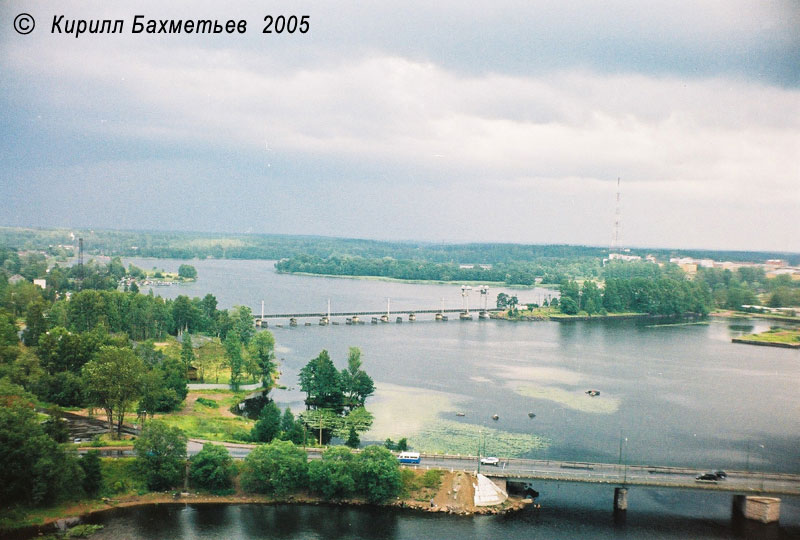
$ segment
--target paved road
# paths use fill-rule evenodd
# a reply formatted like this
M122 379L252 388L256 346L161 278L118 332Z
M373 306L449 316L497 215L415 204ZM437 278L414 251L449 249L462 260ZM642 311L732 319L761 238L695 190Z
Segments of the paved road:
M727 478L719 481L699 481L695 478L708 470L688 468L561 461L518 459L506 459L495 465L480 465L480 472L484 475L522 481L537 480L602 484L618 486L641 486L730 492L743 494L784 495L800 496L800 475L793 474L737 471L727 471ZM417 468L436 468L474 472L478 470L478 459L474 456L460 456L423 454L420 465L411 466ZM255 445L225 443L226 448L234 459L244 459ZM103 449L103 454L116 457L133 455L132 448L110 449ZM187 451L190 456L197 454L202 448L204 440L191 439L188 443ZM309 459L319 459L321 449L308 449ZM83 447L79 451L84 452L91 449Z

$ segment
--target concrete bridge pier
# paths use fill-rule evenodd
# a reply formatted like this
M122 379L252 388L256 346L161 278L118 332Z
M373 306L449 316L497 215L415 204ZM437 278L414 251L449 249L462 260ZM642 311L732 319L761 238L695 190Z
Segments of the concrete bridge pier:
M734 495L732 509L734 519L740 516L750 520L758 521L765 524L779 521L780 507L781 498L760 496Z
M614 491L614 512L626 511L628 506L627 499L627 495L628 489L623 487L617 487Z

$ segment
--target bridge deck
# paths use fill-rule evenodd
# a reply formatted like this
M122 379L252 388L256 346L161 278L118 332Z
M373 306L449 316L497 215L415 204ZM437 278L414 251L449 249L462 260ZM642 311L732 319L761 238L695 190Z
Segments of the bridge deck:
M536 480L601 484L620 486L642 486L765 495L787 495L800 496L800 474L735 471L727 471L727 479L716 481L699 481L695 478L708 470L671 467L607 464L603 463L509 459L502 460L498 466L481 465L481 474L523 481ZM423 465L450 467L474 472L477 468L477 457L437 456L429 455L423 461Z
M337 317L368 316L379 316L388 314L385 309L380 311L364 311L342 312L331 312L329 315L327 312L311 313L287 313L275 314L255 315L254 319L291 318L320 318L324 316ZM408 314L412 313L417 314L456 313L460 313L464 312L464 308L450 308L446 309L393 309L388 315ZM471 309L469 313L478 313L484 310L478 309ZM497 312L501 310L493 309L485 310L491 312Z

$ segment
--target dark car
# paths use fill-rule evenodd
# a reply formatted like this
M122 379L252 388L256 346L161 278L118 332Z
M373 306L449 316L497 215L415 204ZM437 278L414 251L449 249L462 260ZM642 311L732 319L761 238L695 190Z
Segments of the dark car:
M714 473L719 480L723 480L727 478L727 474L726 472L721 470L716 470L718 471L714 471Z
M695 480L701 481L717 482L720 478L717 475L717 474L713 472L708 472L710 473L705 473L697 476Z

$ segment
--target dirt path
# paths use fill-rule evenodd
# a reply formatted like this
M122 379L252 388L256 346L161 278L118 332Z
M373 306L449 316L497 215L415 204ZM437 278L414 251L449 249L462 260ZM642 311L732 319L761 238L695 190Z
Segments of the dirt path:
M189 392L186 397L185 404L182 410L175 414L183 416L193 415L195 403L199 397L216 401L220 405L217 410L218 416L230 418L236 417L227 407L222 404L223 401L231 396L231 394L220 393L220 394L200 392Z

